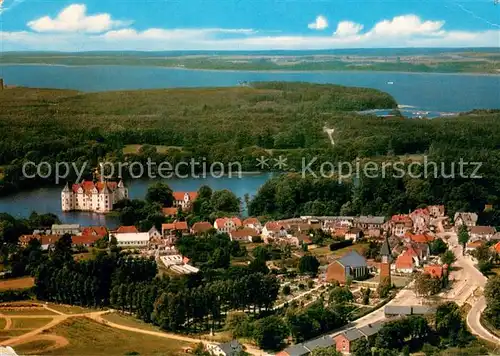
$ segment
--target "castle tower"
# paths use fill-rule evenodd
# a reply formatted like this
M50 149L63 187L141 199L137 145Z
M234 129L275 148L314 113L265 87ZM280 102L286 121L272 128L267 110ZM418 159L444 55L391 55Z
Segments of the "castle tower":
M382 245L380 252L381 257L380 272L380 282L382 282L385 278L389 278L390 283L392 283L391 278L391 264L393 261L393 259L390 246L388 239L388 235L386 233L385 239Z
M62 191L61 196L62 211L68 211L72 210L72 193L69 187L68 183L66 183L66 184Z

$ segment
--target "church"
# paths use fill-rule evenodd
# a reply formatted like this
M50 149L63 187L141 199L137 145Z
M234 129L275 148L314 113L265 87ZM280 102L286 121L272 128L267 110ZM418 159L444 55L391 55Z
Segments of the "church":
M79 184L72 184L71 189L67 183L62 191L61 196L62 211L89 211L99 213L106 213L113 210L113 205L119 201L128 198L128 190L121 180L119 183L103 181L95 183L91 181L84 181Z

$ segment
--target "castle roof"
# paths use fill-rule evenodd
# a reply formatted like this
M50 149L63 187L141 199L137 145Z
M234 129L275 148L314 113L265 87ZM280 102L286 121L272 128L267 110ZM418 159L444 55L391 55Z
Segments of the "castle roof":
M72 187L72 192L77 193L80 188L82 188L84 192L84 193L91 194L95 187L99 193L103 192L106 193L110 191L112 192L116 190L118 185L116 182L97 182L95 183L91 181L83 181L82 183L78 184L73 184Z

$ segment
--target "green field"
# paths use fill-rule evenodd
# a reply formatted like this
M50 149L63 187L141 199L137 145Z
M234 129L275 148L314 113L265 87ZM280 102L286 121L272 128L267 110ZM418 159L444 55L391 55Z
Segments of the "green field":
M91 356L103 351L110 356L122 356L127 353L136 352L141 355L158 356L182 355L182 348L190 345L176 340L172 340L143 334L119 330L98 324L87 319L76 318L78 319L69 319L50 330L49 333L64 337L69 341L69 345L62 348L44 353L46 355L83 356Z
M12 321L12 329L37 329L49 323L52 319L48 318L13 318Z

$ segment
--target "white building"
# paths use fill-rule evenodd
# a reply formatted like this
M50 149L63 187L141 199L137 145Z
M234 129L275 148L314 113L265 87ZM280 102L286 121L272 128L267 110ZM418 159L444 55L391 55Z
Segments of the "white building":
M51 228L51 234L56 235L61 235L68 234L78 236L76 235L81 235L80 226L79 224L53 224Z
M150 240L150 236L148 232L143 233L114 233L113 235L117 241L117 245L121 247L138 247L147 246Z
M230 218L218 218L214 223L214 227L218 232L223 233L229 233L229 232L237 229L242 226L242 223L240 219L236 217L232 217Z
M184 210L188 210L196 199L198 194L197 192L173 192L174 201L173 202L174 207L181 207L183 211Z
M113 205L120 200L128 198L128 190L124 185L122 181L118 183L114 182L99 182L95 183L91 181L84 181L81 183L72 185L71 190L67 183L61 194L62 211L91 211L101 213L106 213L113 210Z

